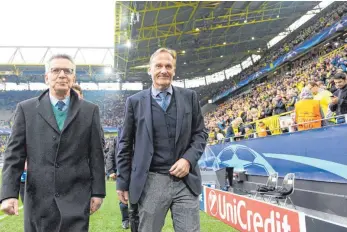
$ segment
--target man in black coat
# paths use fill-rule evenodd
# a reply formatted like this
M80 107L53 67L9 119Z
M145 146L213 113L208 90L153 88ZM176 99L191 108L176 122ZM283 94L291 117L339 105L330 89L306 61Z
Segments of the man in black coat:
M129 228L129 219L130 221L130 227L132 232L137 232L138 230L138 226L139 220L138 215L137 204L130 204L130 207L128 207L128 204L124 204L124 203L120 201L119 203L120 209L122 216L122 228L125 229ZM116 161L115 157L118 150L118 137L115 137L114 142L115 143L111 146L110 150L107 155L106 162L106 170L109 175L109 177L115 180L117 177L117 172Z
M337 90L333 93L334 97L332 97L329 107L332 112L336 112L336 116L340 116L341 117L336 117L337 123L337 124L346 123L344 114L347 114L347 83L346 74L344 73L337 73L333 78Z
M105 196L105 178L104 161L99 110L97 106L78 97L77 93L70 89L75 81L76 67L71 57L67 55L55 55L50 59L46 69L45 81L50 88L43 92L41 96L21 102L17 105L12 132L5 154L0 197L1 210L10 215L18 214L18 195L20 183L20 177L23 171L25 160L27 160L27 176L25 189L24 214L24 232L48 231L53 232L88 231L89 225L89 215L99 209Z

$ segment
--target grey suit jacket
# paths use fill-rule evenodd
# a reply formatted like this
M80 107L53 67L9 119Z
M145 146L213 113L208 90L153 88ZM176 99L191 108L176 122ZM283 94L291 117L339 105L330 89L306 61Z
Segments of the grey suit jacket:
M153 134L151 104L151 92L148 88L128 98L126 102L125 118L123 128L119 142L119 150L116 158L118 171L117 186L117 190L129 191L130 195L130 202L134 204L137 203L142 193L146 181L154 150L153 145ZM201 193L201 177L198 165L198 161L204 151L208 134L207 134L196 92L191 90L177 87L173 87L177 108L177 117L175 141L176 147L177 157L184 158L190 162L191 166L190 173L183 179L192 192L197 195Z
M88 231L90 198L94 195L101 197L105 196L105 182L104 161L99 113L98 107L90 102L79 99L75 92L71 90L71 99L67 116L62 131L59 130L55 119L47 90L41 96L18 103L12 131L5 154L0 198L0 202L7 198L18 198L20 183L20 177L24 167L25 160L27 159L27 178L25 192L24 219L26 232L37 231Z

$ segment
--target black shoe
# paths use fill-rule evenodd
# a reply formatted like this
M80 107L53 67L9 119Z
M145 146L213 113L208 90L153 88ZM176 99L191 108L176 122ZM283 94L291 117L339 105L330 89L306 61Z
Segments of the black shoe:
M126 220L122 222L122 228L124 229L128 229L129 227L129 220Z

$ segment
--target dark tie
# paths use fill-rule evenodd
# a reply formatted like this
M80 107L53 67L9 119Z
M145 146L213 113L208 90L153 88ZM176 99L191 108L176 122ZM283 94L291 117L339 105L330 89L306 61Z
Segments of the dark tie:
M160 91L159 96L161 99L161 103L160 105L165 112L168 106L167 99L168 92L161 92Z
M64 106L65 106L65 103L62 101L58 101L56 105L59 111L62 111Z

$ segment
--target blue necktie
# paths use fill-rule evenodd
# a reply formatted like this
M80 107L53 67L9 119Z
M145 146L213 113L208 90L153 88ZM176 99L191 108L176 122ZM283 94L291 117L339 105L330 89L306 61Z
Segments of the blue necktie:
M167 98L168 92L161 92L160 91L159 96L161 99L161 103L160 105L164 111L166 111L168 106L167 102Z
M56 105L59 111L62 111L64 106L65 106L65 103L62 101L58 101Z

